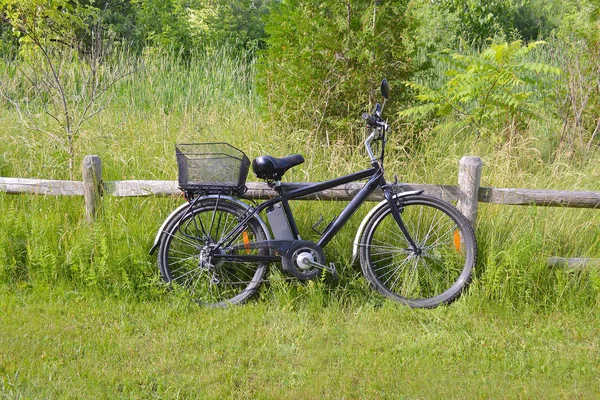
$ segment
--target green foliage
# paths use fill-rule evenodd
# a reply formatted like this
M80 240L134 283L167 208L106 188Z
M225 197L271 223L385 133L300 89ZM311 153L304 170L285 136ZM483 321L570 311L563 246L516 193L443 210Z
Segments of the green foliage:
M264 17L269 13L270 5L274 0L231 1L219 0L121 0L116 3L105 0L100 0L93 3L101 10L104 28L108 30L113 39L133 48L139 52L149 47L172 51L176 53L181 52L189 60L194 49L208 47L214 48L231 42L241 48L262 48L264 36Z
M588 152L595 151L594 145L600 144L600 120L597 115L600 107L600 87L598 83L598 77L600 73L600 3L590 0L578 0L566 4L562 13L562 22L551 41L552 49L548 52L547 57L550 61L560 66L565 72L562 76L555 92L556 114L562 123L563 127L558 142L558 151L573 155L575 147L584 149Z
M480 45L484 43L486 39L501 36L510 30L512 23L512 14L515 8L512 4L512 0L492 0L488 1L472 0L442 0L438 3L440 9L447 10L455 16L457 23L456 27L457 31L457 36L462 38L468 43L472 43L476 45Z
M141 51L144 41L141 35L144 30L139 21L138 14L141 10L134 0L81 0L82 3L91 5L95 7L99 10L99 15L97 23L97 27L103 31L103 38L105 42L111 44L116 43L122 46L126 46L137 51ZM89 35L90 29L82 32L82 35Z
M182 53L189 59L194 48L219 47L225 43L234 44L240 48L264 48L264 22L269 13L271 6L277 0L238 0L234 1L216 0L94 0L36 2L31 0L21 2L14 0L7 0L2 2L13 8L22 10L40 4L40 9L58 32L68 27L74 32L81 52L91 52L94 40L99 41L94 45L107 47L116 44L129 49L136 53L141 53L145 48L150 47ZM11 33L12 27L0 18L0 53L6 57L13 53L18 46ZM89 10L94 18L85 18L81 21L75 21L83 10ZM60 10L62 14L54 15L47 10ZM9 20L8 12L3 19ZM61 21L68 22L60 27ZM0 7L0 17L4 15Z
M78 1L64 0L0 0L0 15L4 21L10 25L13 31L22 42L29 43L41 48L57 48L61 46L74 46L77 42L77 32L88 24L93 23L97 10L89 5L81 5Z
M263 48L265 36L264 25L272 4L277 2L273 0L213 0L205 3L197 9L191 11L190 22L196 44L205 46L209 45L220 46L226 43L233 44L242 48Z
M404 110L399 115L408 118L418 117L430 114L441 117L451 117L452 123L458 123L460 128L470 127L474 129L478 135L484 135L498 141L503 137L507 139L515 132L525 130L531 119L540 117L540 99L543 95L544 76L560 74L560 69L544 63L528 61L525 56L544 42L535 42L524 46L519 40L511 43L493 44L479 54L469 55L455 53L446 58L449 68L446 74L448 80L441 88L437 89L413 82L404 83L417 93L416 98L423 103Z
M139 35L142 39L142 47L149 46L170 49L177 51L188 51L192 46L192 33L188 22L189 14L189 1L181 0L132 0L132 4L136 11L136 22L139 31ZM190 2L193 4L197 2Z
M114 69L112 65L105 65L107 51L102 47L101 30L86 38L93 43L85 45L80 39L80 32L98 19L98 9L67 0L30 0L26 1L0 0L0 9L4 19L12 28L20 43L19 56L14 65L7 68L0 84L0 96L16 108L20 119L27 127L47 136L52 141L58 144L68 156L70 176L73 180L75 151L75 144L83 131L85 122L103 110L104 104L100 101L104 93L118 80L129 72L131 66L127 65L127 71ZM84 52L85 47L91 52Z
M5 22L1 16L1 11L0 13L0 59L4 61L9 61L14 59L18 51L18 38L13 34L11 25Z
M512 23L512 28L523 40L528 41L548 37L551 33L558 25L558 20L555 19L558 10L561 6L561 1L553 0L527 0L525 1L513 2L514 11L512 13L513 22Z
M463 50L469 47L480 48L491 40L521 39L527 42L548 37L552 31L561 24L561 17L569 6L570 0L491 0L487 1L475 0L441 0L437 1L415 1L421 12L427 16L425 23L427 27L421 34L426 37L436 37L439 41L431 43L435 49L440 50L445 47L459 48Z
M385 77L393 84L410 77L417 68L411 57L414 53L413 43L409 39L416 26L416 18L409 11L408 0L368 3L360 1L350 1L342 2L331 0L320 2L295 0L282 3L273 10L266 26L268 47L264 53L259 68L258 86L265 99L269 114L279 122L296 127L314 131L319 139L352 143L358 142L359 132L351 131L362 112L380 98L376 90L381 79ZM395 93L393 97L398 100L399 94Z

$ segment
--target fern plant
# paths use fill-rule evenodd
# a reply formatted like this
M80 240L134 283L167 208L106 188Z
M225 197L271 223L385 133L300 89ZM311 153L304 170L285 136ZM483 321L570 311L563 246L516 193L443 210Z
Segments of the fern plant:
M485 135L497 141L503 138L509 139L512 134L526 128L531 120L539 117L542 109L541 105L544 97L546 77L561 74L561 69L544 63L528 61L527 56L532 50L545 43L540 41L524 45L519 40L509 43L493 44L478 54L473 55L457 54L446 54L445 58L449 66L446 75L448 79L438 90L415 82L405 82L406 85L417 93L416 98L421 103L399 112L401 116L409 119L426 116L447 117L446 123L458 124L463 128L469 127L474 129L478 136Z

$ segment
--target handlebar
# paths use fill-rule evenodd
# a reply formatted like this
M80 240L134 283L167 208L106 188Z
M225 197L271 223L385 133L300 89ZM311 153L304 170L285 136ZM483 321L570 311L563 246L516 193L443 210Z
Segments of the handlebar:
M382 164L383 162L385 143L385 132L389 129L389 125L382 119L381 115L389 96L389 85L386 79L383 79L381 89L383 97L383 104L376 103L374 108L371 114L366 113L362 114L362 118L366 121L368 127L372 129L371 133L364 142L366 149L372 163L377 163L380 158ZM379 158L375 156L370 144L374 140L382 140L381 153Z
M390 126L384 121L383 121L380 115L382 109L377 107L374 112L371 116L368 113L364 113L362 117L366 120L367 124L372 130L371 134L367 138L364 143L371 162L374 163L379 159L375 156L373 151L371 147L371 142L374 140L384 140L384 134Z
M371 114L365 113L362 114L362 117L366 122L369 127L376 128L387 126L381 117L383 107L377 102Z

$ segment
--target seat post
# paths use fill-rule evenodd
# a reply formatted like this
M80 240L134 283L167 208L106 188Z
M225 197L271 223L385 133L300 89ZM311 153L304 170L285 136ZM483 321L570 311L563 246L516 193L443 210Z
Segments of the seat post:
M277 180L278 181L269 181L267 182L270 187L273 188L280 196L283 192L283 188L281 185L281 181Z
M281 181L273 181L273 189L280 195L284 194L283 193L283 186L281 186Z

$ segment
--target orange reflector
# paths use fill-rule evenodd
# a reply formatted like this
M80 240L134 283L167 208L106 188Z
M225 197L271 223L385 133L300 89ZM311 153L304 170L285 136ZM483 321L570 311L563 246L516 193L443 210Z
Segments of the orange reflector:
M250 240L247 231L244 231L242 235L245 249L247 254L251 253L250 252Z
M455 230L453 236L453 238L454 246L457 252L460 252L461 250L461 238L459 230Z

